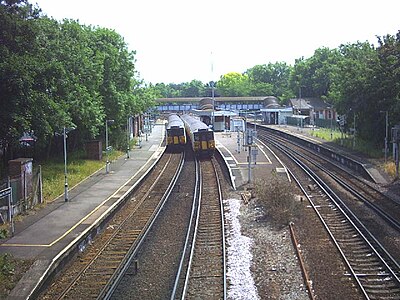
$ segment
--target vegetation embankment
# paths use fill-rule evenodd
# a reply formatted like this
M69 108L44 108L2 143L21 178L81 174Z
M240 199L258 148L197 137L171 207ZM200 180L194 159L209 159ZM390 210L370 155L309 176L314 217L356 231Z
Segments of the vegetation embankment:
M135 66L135 51L129 50L124 38L112 29L82 25L78 21L66 19L60 22L46 16L38 7L31 4L26 0L0 0L0 117L1 122L0 133L0 156L3 165L7 167L7 161L21 156L28 148L35 149L35 160L49 159L61 150L63 128L74 129L68 135L69 150L83 149L87 140L104 138L106 125L109 121L110 143L118 148L126 139L126 129L128 117L145 112L154 105L155 93L140 78ZM0 175L6 175L3 167L0 171Z
M8 294L14 287L16 282L18 282L23 275L29 268L33 261L27 260L18 260L14 258L11 254L0 254L0 299L6 299Z
M363 153L366 157L382 161L380 167L392 178L395 178L396 172L396 168L395 163L391 157L389 152L387 163L382 160L384 151L382 145L378 146L371 141L361 139L356 136L355 141L353 136L336 130L331 131L330 129L323 128L319 128L316 130L310 130L310 135L318 137L324 139L324 140L333 142L348 149L354 150L360 153Z
M41 165L42 167L43 189L43 198L44 202L50 202L56 198L64 192L64 162L60 160L53 160L43 161ZM70 188L77 184L100 169L105 167L106 159L104 155L102 160L87 160L83 152L77 151L79 152L71 153L68 157L69 161L67 165L68 179L68 183ZM109 157L110 161L114 160L124 154L120 151L114 150L110 152Z
M254 66L241 73L233 72L222 75L217 82L204 85L200 82L195 80L187 83L177 84L156 84L155 89L164 97L198 97L211 96L211 86L215 86L215 96L276 96L282 104L287 104L287 100L291 98L319 98L325 100L337 113L342 118L345 132L349 132L351 128L355 128L358 137L375 145L379 145L384 138L387 112L389 128L400 122L400 30L394 35L389 34L377 38L376 46L367 41L341 45L333 49L323 47L315 50L314 54L308 58L302 57L296 60L293 66L283 62L269 63Z

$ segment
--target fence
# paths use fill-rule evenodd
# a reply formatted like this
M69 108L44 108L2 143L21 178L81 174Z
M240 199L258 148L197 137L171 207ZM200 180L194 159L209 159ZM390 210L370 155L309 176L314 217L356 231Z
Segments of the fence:
M31 182L28 182L24 173L19 176L14 177L4 180L0 181L0 191L10 187L12 188L12 195L11 204L12 208L13 216L15 216L24 212L43 202L42 181L41 165L38 168L34 170ZM6 220L10 221L9 214L8 197L0 198L0 224L5 223L5 219Z

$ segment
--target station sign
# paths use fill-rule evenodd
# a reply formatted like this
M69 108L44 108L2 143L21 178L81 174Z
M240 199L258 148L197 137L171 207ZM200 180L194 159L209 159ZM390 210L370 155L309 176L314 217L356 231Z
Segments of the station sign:
M0 191L0 198L3 198L11 195L12 191L12 188L10 187L7 188Z

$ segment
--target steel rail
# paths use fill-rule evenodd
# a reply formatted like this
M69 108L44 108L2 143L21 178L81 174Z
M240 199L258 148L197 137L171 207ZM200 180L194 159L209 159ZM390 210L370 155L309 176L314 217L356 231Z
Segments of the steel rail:
M292 152L288 152L285 148L275 142L271 141L274 145L288 156L292 160L311 178L336 206L347 220L362 238L368 246L389 272L394 279L398 286L400 286L400 279L394 270L388 264L385 259L381 256L379 252L370 242L353 221L352 218L365 230L374 241L388 257L391 263L398 267L397 263L362 223L351 211L335 193L335 192L328 187L317 175L302 162L294 156ZM360 275L355 272L352 265L343 251L331 230L323 217L303 186L290 169L287 170L295 180L311 204L327 231L349 269L353 277L356 281L364 295L368 299L370 299L368 293L365 289L363 284L360 280ZM341 206L335 201L337 200L344 206L346 210L352 217L351 219Z
M373 210L379 215L391 226L398 231L400 231L400 222L390 215L377 205L375 204L360 193L353 187L342 179L336 174L320 164L318 161L288 148L288 152L289 151L293 154L301 157L306 160L310 161L315 166L327 174L337 182L343 187ZM389 199L394 205L398 205L398 203L392 200L376 189L368 185L368 188L371 189L386 199ZM358 181L365 185L361 180L341 167L334 165L338 168ZM315 153L312 154L328 163L333 164L329 160ZM308 150L308 149L288 141L289 143L299 147L304 150ZM283 139L280 136L279 139ZM367 191L364 192L368 193Z
M193 260L194 253L195 243L197 236L198 230L197 230L199 222L200 216L200 210L202 198L201 196L202 194L202 173L200 165L200 163L198 162L199 166L198 173L199 177L198 196L197 200L198 204L198 208L197 210L195 223L194 227L194 231L191 244L191 248L188 262L188 266L185 278L181 299L184 300L187 292L189 281L189 276ZM198 161L197 157L195 161Z
M190 249L190 237L192 233L194 216L198 208L199 191L201 193L199 186L200 186L201 182L200 169L199 162L196 158L195 163L195 170L196 168L195 176L196 180L195 181L194 193L191 214L186 235L185 242L183 247L181 259L179 265L175 279L174 286L171 295L170 299L175 300L177 296L180 279L181 278L185 262L185 259L187 255L188 249Z
M222 199L223 199L222 191L219 177L216 166L214 160L212 160L212 162L214 166L215 174L217 179L218 185L219 196L220 202L219 200L220 205L221 217L222 228L221 226L222 234L221 232L222 238L222 243L223 263L223 284L224 294L223 299L227 299L227 288L226 267L226 262L227 258L226 255L225 226L224 210L223 203Z
M151 187L137 203L136 208L132 210L124 220L120 223L116 229L110 236L105 243L97 252L87 263L84 268L82 268L74 278L67 288L63 290L63 292L58 295L57 299L63 298L67 296L68 298L68 294L74 287L75 289L75 284L79 281L81 277L85 275L90 268L103 253L121 231L123 227L132 217L137 211L148 196L151 191L158 182L162 175L165 171L170 161L172 156L169 156L167 164L162 168L161 172L153 183ZM140 238L142 234L142 230L137 236L135 236L132 244L130 248L127 252L128 253ZM111 279L112 273L110 277Z
M329 164L342 171L352 178L356 181L372 190L375 193L380 195L390 201L400 205L400 204L396 199L392 199L376 188L368 180L368 182L364 179L360 179L360 177L354 174L350 171L342 166L341 164L337 164L337 161L331 159L326 156L322 155L318 152L314 150L310 150L310 148L306 147L291 140L286 139L280 135L270 132L266 130L262 127L257 127L260 128L258 132L262 131L265 136L269 135L273 135L276 139L281 140L294 146L304 150L308 152ZM366 193L370 193L367 190Z
M320 164L314 161L314 162L308 157L292 150L293 149L288 148L276 143L270 139L266 138L271 141L270 142L275 144L275 147L279 148L283 151L285 151L292 155L291 157L298 156L310 162L311 162L323 171L330 175L344 187L352 193L353 195L362 197L361 200L367 202L366 204L371 208L376 211L388 224L397 229L397 225L400 224L390 216L384 217L382 215L386 216L387 214L379 208L379 207L375 209L376 205L375 205L366 199L347 184L337 176L325 168L320 168ZM373 235L363 224L345 203L335 193L335 195L340 203L352 217L354 219L359 223L375 244L377 244L382 251L396 267L396 268L400 269L400 265L377 239ZM330 189L326 183L317 176L321 183L334 193L332 189ZM315 173L310 169L309 169L311 173Z
M185 153L183 153L177 169L169 185L161 199L160 203L155 212L149 220L149 221L145 228L146 228L142 235L138 239L136 245L129 251L124 259L116 270L109 282L103 289L97 298L98 299L103 299L107 300L110 299L117 288L124 275L125 275L138 251L159 215L166 202L168 201L169 197L173 190L181 172L184 164L185 158Z
M193 272L200 272L201 275L195 277L201 281L213 278L213 282L219 278L222 280L221 286L217 285L213 287L217 289L222 288L222 295L214 295L220 299L226 299L226 265L225 242L224 221L222 197L222 191L219 178L214 162L211 160L213 179L212 179L218 191L218 199L203 199L204 179L203 171L200 168L201 176L201 185L199 203L199 208L196 217L195 230L193 236L192 244L186 276L181 300L182 299L186 299L191 290L193 294ZM214 274L207 269L206 273L204 273L204 265L196 263L196 269L194 266L195 259L204 258L204 255L207 255L207 263L219 261L217 264L221 264L222 271L218 269L217 273L221 271L222 275ZM218 237L214 236L210 238L209 232L216 229L214 226L219 227L220 231ZM217 249L218 254L211 254L209 246L210 241L212 245L211 248ZM205 244L207 244L206 254L202 251ZM207 223L206 227L201 227L205 225L205 217L209 223ZM211 178L211 174L207 174L207 178ZM197 295L191 295L191 297L201 297ZM218 213L215 211L218 203ZM204 164L210 163L209 161L205 161ZM210 219L216 222L209 222ZM201 241L198 239L202 237ZM221 243L220 248L219 243Z

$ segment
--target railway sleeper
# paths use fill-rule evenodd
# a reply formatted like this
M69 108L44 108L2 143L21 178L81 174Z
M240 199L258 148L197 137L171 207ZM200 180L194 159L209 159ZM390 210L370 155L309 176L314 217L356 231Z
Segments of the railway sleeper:
M379 289L374 289L368 290L369 297L370 296L379 296L380 297L375 299L399 299L398 297L400 296L398 292L399 291L397 291L390 289L386 289L383 288ZM388 297L390 298L382 298L383 296ZM370 298L373 299L375 298Z
M196 246L211 247L215 247L219 246L219 248L222 244L222 241L220 239L216 240L217 239L211 240L209 238L205 237L203 239L199 237L198 237L196 241Z
M384 282L384 278L382 281L382 279L378 282L372 282L368 281L365 283L363 283L363 287L365 288L372 289L378 289L376 288L382 289L382 287L387 288L385 289L390 289L390 291L400 292L400 289L395 283L391 282Z
M350 257L349 260L352 263L356 264L356 266L364 267L381 267L382 265L382 264L379 260L374 257L363 257L359 258L355 257Z
M356 238L349 238L347 239L337 239L338 243L343 244L343 246L347 247L347 249L353 248L356 249L365 245L365 243L363 240Z
M223 278L223 275L219 274L211 275L198 274L194 274L189 277L192 279L199 279L216 278Z

